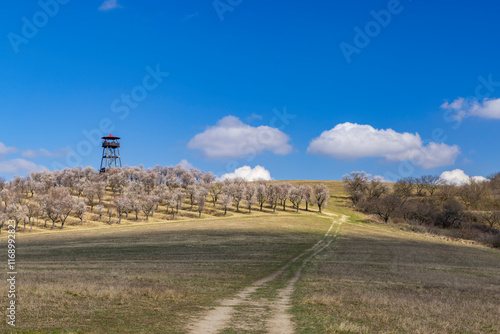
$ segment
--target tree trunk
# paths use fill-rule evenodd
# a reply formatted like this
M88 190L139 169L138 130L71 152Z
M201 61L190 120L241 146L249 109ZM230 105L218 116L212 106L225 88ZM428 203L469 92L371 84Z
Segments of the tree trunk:
M199 218L201 218L201 216L202 212L200 210L199 212Z
M121 224L122 215L120 213L119 217L118 224Z
M308 211L308 204L309 204L307 200L306 202L306 211Z
M322 213L322 208L320 204L318 204L319 212L320 213Z
M225 208L224 213L225 216L227 213L227 208Z

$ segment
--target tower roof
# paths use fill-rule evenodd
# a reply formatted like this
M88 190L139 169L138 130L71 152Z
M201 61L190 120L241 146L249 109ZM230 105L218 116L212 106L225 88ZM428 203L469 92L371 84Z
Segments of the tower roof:
M113 136L111 133L109 136L105 136L100 139L111 140L116 140L121 138L119 137Z

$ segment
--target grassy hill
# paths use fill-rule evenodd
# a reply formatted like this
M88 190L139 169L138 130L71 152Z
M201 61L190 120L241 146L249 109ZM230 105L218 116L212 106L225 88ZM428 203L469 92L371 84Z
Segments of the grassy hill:
M172 221L161 209L148 221L123 220L121 225L95 221L84 223L83 227L75 223L62 230L49 230L35 227L36 233L18 233L18 325L14 331L4 324L0 325L0 331L16 333L188 333L191 325L211 310L221 305L221 300L231 299L248 286L256 286L242 303L234 307L234 312L220 333L272 333L263 324L272 322L272 310L283 299L281 293L297 273L301 274L292 293L290 314L298 333L364 333L387 332L442 333L500 333L500 311L497 297L500 293L500 251L481 246L403 231L394 226L369 222L361 215L344 206L345 194L340 181L325 181L331 192L331 199L325 211L338 216L330 216L301 210L298 214L290 207L273 215L269 208L262 212L230 212L225 218L208 203L201 220L186 205L178 220ZM253 285L262 278L284 269L269 282ZM7 305L5 284L0 297L0 304ZM314 253L319 240L325 248ZM318 183L311 181L289 181L298 184ZM295 261L289 261L303 254L307 254ZM5 246L5 234L0 239Z

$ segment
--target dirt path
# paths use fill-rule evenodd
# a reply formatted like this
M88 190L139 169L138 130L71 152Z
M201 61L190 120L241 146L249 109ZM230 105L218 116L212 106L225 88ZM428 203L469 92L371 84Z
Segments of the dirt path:
M296 332L289 310L291 306L291 298L295 289L295 284L300 278L303 269L312 258L329 246L337 235L342 223L346 221L347 217L330 214L325 214L334 218L330 227L323 238L310 248L305 251L272 274L257 281L248 287L240 291L234 298L221 301L219 306L207 312L204 317L189 326L189 334L215 334L224 329L236 329L258 333L283 334L291 334ZM276 289L275 298L255 296L260 288L265 288L267 283L275 281L280 277L294 264L302 262L300 266L292 271L292 277L285 283L285 287Z

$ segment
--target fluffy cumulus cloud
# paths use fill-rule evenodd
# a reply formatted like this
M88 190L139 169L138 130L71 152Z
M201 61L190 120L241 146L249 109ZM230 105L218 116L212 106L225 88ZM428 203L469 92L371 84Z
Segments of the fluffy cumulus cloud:
M227 116L217 122L217 124L208 128L203 132L198 134L190 140L187 146L190 149L200 150L206 158L238 158L247 157L269 151L276 154L284 155L292 152L292 147L289 143L290 137L278 129L267 126L262 126L254 127L244 123L239 118L232 116Z
M461 97L450 103L448 101L441 105L442 109L450 111L450 116L455 118L461 120L467 117L473 116L490 119L500 119L500 98L494 99L485 98L481 101L472 100Z
M471 177L467 175L464 171L459 169L455 169L455 170L443 172L440 176L440 178L443 182L447 184L460 186L461 185L468 183L470 179L474 179L475 181L482 182L488 181L488 179L482 176L475 176Z
M185 168L185 169L189 169L193 168L193 165L185 159L183 159L179 162L178 166L179 165Z
M443 143L438 143L432 142L424 146L422 139L417 133L413 134L409 133L399 133L391 129L383 130L376 129L369 125L364 125L348 123L339 124L332 129L324 132L318 137L312 140L308 148L308 153L325 155L341 159L352 159L368 157L381 157L388 161L411 161L416 165L426 169L454 164L456 159L460 152L459 147L455 145L451 146Z
M236 169L233 173L229 173L225 174L220 177L221 180L230 179L237 178L235 177L240 177L248 181L264 180L268 181L272 180L270 172L262 166L257 165L253 169L249 166L244 166Z
M0 161L0 173L5 174L11 174L16 175L25 174L34 171L44 170L47 169L45 166L37 164L31 161L25 159L18 158L9 160Z
M105 0L98 9L101 11L107 11L118 8L122 8L123 7L118 4L118 0Z

